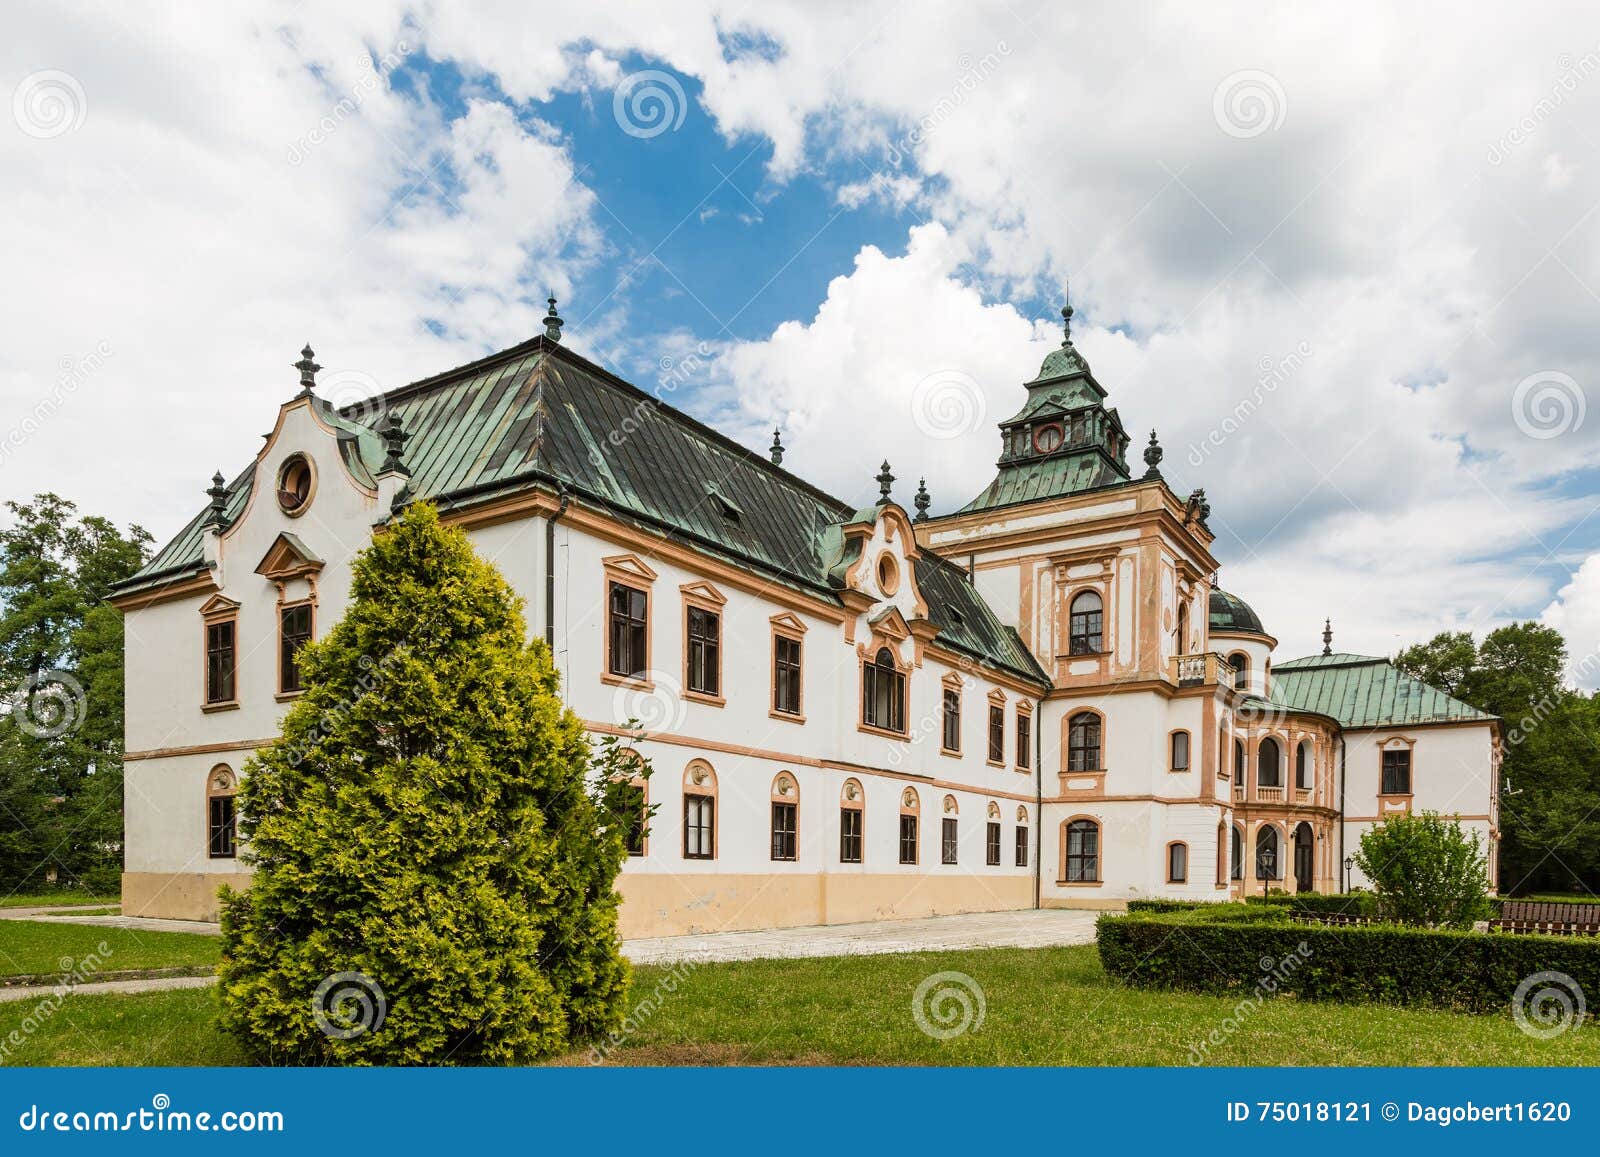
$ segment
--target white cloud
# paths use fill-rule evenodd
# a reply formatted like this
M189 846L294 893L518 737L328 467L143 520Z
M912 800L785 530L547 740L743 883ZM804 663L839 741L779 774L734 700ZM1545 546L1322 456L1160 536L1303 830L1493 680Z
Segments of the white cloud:
M1600 687L1600 553L1586 558L1542 614L1541 622L1561 631L1569 643L1569 678L1580 687L1590 690Z

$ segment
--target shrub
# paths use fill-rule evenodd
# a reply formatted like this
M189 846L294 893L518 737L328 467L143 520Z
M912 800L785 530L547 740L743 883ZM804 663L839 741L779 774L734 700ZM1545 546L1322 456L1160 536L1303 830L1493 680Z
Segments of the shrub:
M1244 901L1248 904L1322 915L1328 914L1339 915L1378 916L1377 897L1361 890L1343 894L1302 893L1277 895L1267 897L1249 896Z
M255 874L248 893L223 892L222 1022L256 1061L277 1063L475 1064L527 1062L620 1027L628 972L618 950L616 878L625 857L624 751L612 740L594 754L577 717L558 700L556 674L543 641L528 644L519 601L495 569L476 557L462 532L442 526L432 508L418 505L374 541L354 562L351 606L328 636L299 653L304 693L284 718L281 738L246 765L240 788L241 830Z
M1144 898L1127 900L1126 909L1129 913L1147 912L1152 913L1166 913L1195 910L1200 908L1215 906L1205 901L1178 900L1155 898Z
M1316 1000L1388 1002L1478 1012L1505 1011L1521 981L1538 972L1564 972L1585 992L1600 992L1600 940L1589 938L1493 934L1379 925L1329 927L1272 921L1192 921L1173 915L1102 917L1098 929L1099 954L1108 974L1135 986L1178 989L1215 994L1241 994L1267 983L1268 990Z
M1378 910L1383 919L1406 924L1470 929L1473 922L1489 916L1487 866L1476 835L1466 833L1458 822L1427 811L1419 814L1389 818L1364 832L1355 856L1356 865L1372 881L1378 897Z

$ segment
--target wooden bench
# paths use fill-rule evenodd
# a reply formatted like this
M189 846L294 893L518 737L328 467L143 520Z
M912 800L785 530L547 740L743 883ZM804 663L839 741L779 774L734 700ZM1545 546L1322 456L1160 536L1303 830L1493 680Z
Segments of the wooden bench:
M1600 935L1600 904L1540 901L1521 901L1509 900L1502 903L1499 916L1490 922L1490 930L1515 933L1538 933L1572 935Z

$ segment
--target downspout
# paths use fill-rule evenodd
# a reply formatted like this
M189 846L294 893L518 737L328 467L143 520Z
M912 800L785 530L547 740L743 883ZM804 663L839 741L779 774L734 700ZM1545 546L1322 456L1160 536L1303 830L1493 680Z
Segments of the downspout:
M1043 836L1042 787L1043 770L1042 765L1042 724L1044 699L1041 698L1038 709L1040 726L1034 727L1034 763L1036 784L1035 807L1034 895L1034 909L1042 909L1042 840Z
M571 496L564 482L557 481L557 490L559 501L558 508L546 519L545 548L545 637L553 665L555 661L554 637L555 583L554 550L555 544L555 526L569 508Z
M1346 741L1342 726L1339 731L1340 753L1340 783L1338 861L1336 868L1343 886L1340 893L1348 893L1349 887L1348 873L1344 866L1345 854L1345 825L1346 753Z

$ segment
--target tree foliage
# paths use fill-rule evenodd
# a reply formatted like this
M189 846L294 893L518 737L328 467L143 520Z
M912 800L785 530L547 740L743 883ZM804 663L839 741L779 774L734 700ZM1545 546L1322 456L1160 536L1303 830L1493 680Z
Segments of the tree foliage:
M1487 863L1476 834L1468 834L1457 821L1446 819L1434 812L1424 811L1418 814L1388 818L1364 832L1354 858L1357 866L1368 878L1376 891L1379 913L1384 919L1398 923L1447 928L1470 928L1474 921L1487 918L1489 913Z
M1400 653L1395 662L1402 668L1503 720L1500 812L1503 837L1500 848L1498 886L1505 892L1600 892L1600 703L1564 684L1568 656L1562 635L1553 628L1525 621L1491 631L1478 646L1469 633L1444 633Z
M592 748L577 717L558 698L558 677L542 639L527 643L520 601L494 568L477 557L462 532L444 527L431 507L418 504L355 560L350 608L328 636L301 651L303 694L284 719L281 739L245 766L240 787L241 830L255 875L248 893L223 893L222 1023L264 1063L521 1064L616 1029L629 972L618 950L616 878L625 859L631 777L649 773L648 765L614 739ZM344 985L362 988L367 1005L329 1006Z
M0 680L7 694L8 716L0 732L0 886L9 891L55 882L87 885L100 891L114 888L120 872L122 843L123 625L121 613L104 602L112 584L132 574L148 556L151 538L136 525L125 534L99 516L78 516L76 505L54 494L40 494L29 503L6 502L10 522L0 533Z

